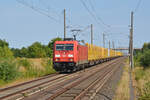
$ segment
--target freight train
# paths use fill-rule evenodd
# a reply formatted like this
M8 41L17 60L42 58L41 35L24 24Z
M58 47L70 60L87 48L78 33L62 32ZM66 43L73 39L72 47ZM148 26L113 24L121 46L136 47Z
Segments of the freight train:
M108 61L115 58L122 56L123 54L120 52L112 50L112 49L110 50L106 48L101 47L86 43L87 44L81 45L82 44L75 40L65 40L63 41L57 41L54 43L53 58L53 67L56 71L61 72L71 72L86 68L86 67L98 64L103 62Z

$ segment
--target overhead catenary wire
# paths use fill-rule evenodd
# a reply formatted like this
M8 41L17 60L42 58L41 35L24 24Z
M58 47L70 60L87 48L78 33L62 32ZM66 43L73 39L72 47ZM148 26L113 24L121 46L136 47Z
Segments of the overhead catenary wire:
M92 9L95 14L95 15L100 22L105 26L109 28L110 28L110 25L108 25L103 21L101 17L99 17L92 2L92 0L88 0L90 5Z
M37 7L34 7L33 4L31 5L26 2L23 0L16 0L17 2L32 9L37 12L41 14L46 16L52 20L54 20L56 22L60 23L60 21L59 21L53 17L46 13L45 14L45 10L43 10Z
M45 3L44 0L39 0L39 4L40 4L44 7L46 8L47 12L49 12L53 13L58 16L61 17L61 14L58 13L58 11L56 11L53 7L48 4L50 3ZM50 1L51 0L49 0L49 1Z
M135 14L139 9L142 1L143 0L139 0L134 11Z
M93 19L95 20L97 24L101 26L102 24L105 29L104 30L103 33L105 33L105 34L109 34L110 31L111 31L111 25L108 25L103 21L102 18L98 16L97 12L96 12L96 10L91 0L86 0L89 1L90 8L88 6L84 0L80 0L85 9L88 11L89 14L92 16ZM91 9L90 9L91 8Z
M83 1L85 0L80 0L82 4L87 11L95 21L101 28L101 25L103 25L105 29L105 30L109 30L109 32L111 27L104 23L104 21L99 17L98 17L95 9L92 3L91 4L91 5L93 12L92 12L85 2ZM93 13L94 12L96 13Z
M96 14L93 14L91 10L89 8L84 1L85 0L80 0L82 4L87 11L95 21L97 24L101 26L101 23L100 23L95 15Z

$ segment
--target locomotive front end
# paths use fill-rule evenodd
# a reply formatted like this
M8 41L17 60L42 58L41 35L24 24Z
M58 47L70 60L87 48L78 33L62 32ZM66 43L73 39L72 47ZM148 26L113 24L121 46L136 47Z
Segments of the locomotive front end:
M76 48L76 42L74 41L56 41L54 45L53 61L53 66L55 70L61 72L65 72L74 70L74 66L76 65L76 51L77 53Z

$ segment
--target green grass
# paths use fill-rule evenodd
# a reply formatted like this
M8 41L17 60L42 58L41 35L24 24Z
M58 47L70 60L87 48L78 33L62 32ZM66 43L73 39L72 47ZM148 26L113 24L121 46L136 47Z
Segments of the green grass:
M43 76L57 72L52 68L52 60L51 60L47 58L43 58L41 62L43 63L41 64L43 68L41 69L40 69L27 59L23 58L24 59L20 58L19 59L11 60L11 61L7 59L6 59L2 61L1 59L0 64L0 86L6 85L11 83L12 82L22 79L31 79ZM20 68L22 68L25 70L20 70Z
M137 83L136 87L138 98L138 100L150 100L150 76L149 78L150 74L150 68L148 68L136 67L134 73L134 77L136 81L136 85Z
M148 83L145 83L143 88L141 89L139 89L139 95L140 93L139 98L138 100L150 100L150 81L146 82Z
M26 65L28 65L27 69L28 67L28 69L24 74L23 78L24 77L39 77L54 73L56 72L52 67L52 61L47 58L48 59L44 58L42 60L42 65L44 68L44 70L36 68L35 66L28 61L29 62L25 61Z
M22 66L26 68L24 69L28 69L26 70L30 69L31 65L32 66L30 62L25 58L21 59L19 59L18 62L19 66Z
M135 73L135 80L138 81L144 77L145 73L143 69L138 69Z
M47 59L46 61L45 68L45 75L53 73L57 72L51 67L53 66L52 61L51 59Z

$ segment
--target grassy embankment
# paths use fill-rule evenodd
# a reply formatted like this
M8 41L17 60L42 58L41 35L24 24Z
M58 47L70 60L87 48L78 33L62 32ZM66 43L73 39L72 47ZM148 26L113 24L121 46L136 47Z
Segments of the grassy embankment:
M129 100L129 95L130 97L129 90L129 65L127 61L126 62L126 63L123 69L124 69L123 72L123 74L120 81L119 81L115 96L114 96L113 100Z
M136 62L134 70L132 72L133 86L135 90L136 98L134 99L139 100L150 100L150 68L146 68L146 70L144 67L138 66L140 65L136 63L138 62ZM125 67L124 66L124 71L121 79L119 83L119 85L116 91L116 94L113 100L129 100L129 95L130 97L129 90L129 66L127 63Z
M150 68L146 68L139 66L136 65L135 69L134 69L133 73L134 77L133 75L133 81L135 89L135 90L138 100L150 100Z
M21 58L12 59L8 58L10 59L4 59L0 60L0 87L4 87L17 84L23 82L39 77L50 74L55 73L55 71L52 67L52 60L51 60L48 58L31 59Z

